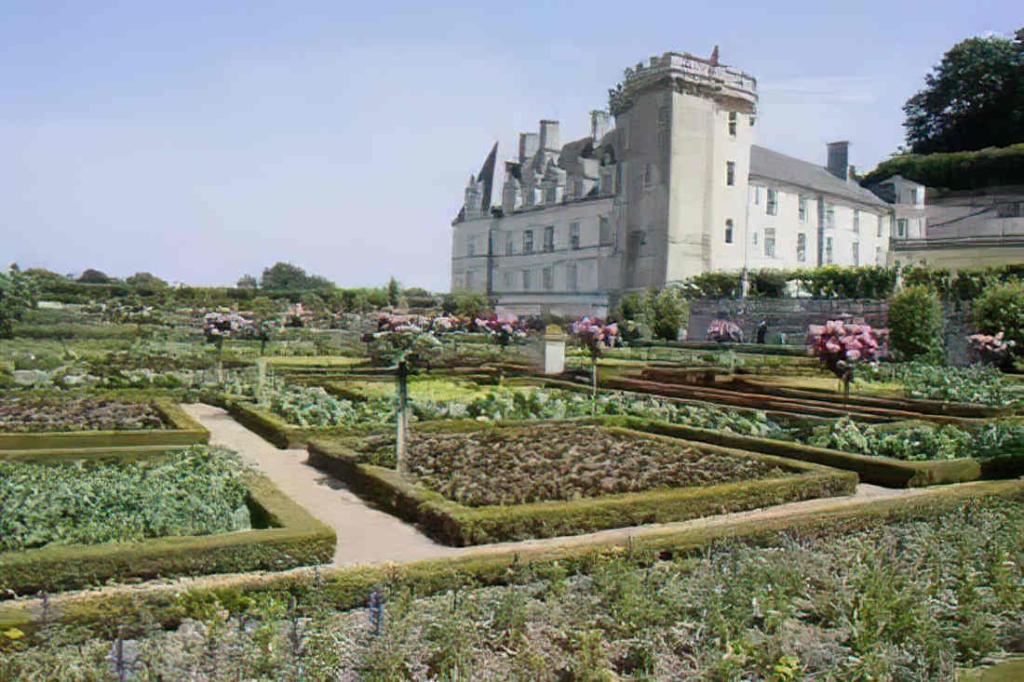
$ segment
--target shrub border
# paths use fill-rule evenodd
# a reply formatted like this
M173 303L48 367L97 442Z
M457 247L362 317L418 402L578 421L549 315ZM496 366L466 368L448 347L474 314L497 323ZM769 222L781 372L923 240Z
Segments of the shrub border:
M419 525L425 534L444 544L460 546L571 535L653 523L667 523L808 499L853 494L857 481L854 475L814 464L705 443L699 447L715 452L753 459L779 466L795 473L787 477L613 495L569 501L549 501L516 505L471 507L458 504L405 479L391 469L359 463L357 455L342 444L313 438L308 445L308 463L348 483L354 492L395 515ZM616 433L678 443L679 437L629 428L603 418L567 422L551 421L544 424L586 423L601 426ZM529 427L536 422L507 422L487 425L450 419L442 424L445 432ZM435 430L424 424L420 429Z
M132 431L123 430L14 433L10 432L0 432L0 459L8 458L18 451L89 448L108 448L161 446L172 447L208 443L210 434L202 425L187 414L178 404L167 398L155 398L136 402L149 402L167 421L170 428ZM131 402L130 398L118 396L118 400Z
M305 565L329 563L333 560L336 538L334 531L311 515L287 496L263 475L253 472L245 480L250 507L254 516L265 519L273 527L201 536L179 536L150 539L141 542L86 545L54 545L41 548L0 553L0 594L9 591L22 594L83 588L112 580L131 578L149 579L262 570L278 571Z
M890 497L860 501L836 500L826 508L809 511L799 510L766 520L737 519L705 527L650 527L627 535L611 534L570 543L511 548L478 548L456 557L423 560L398 564L354 565L267 575L241 574L190 586L162 586L143 591L127 588L114 588L97 593L59 595L51 599L48 610L43 610L38 600L0 605L0 628L17 627L25 631L30 642L39 626L56 623L78 626L79 637L110 637L122 634L142 633L151 622L173 629L190 615L188 603L202 608L211 603L238 615L256 594L280 594L313 599L340 610L361 608L374 588L412 589L419 597L468 586L507 585L536 580L549 571L585 573L601 556L625 553L641 565L654 560L686 556L716 542L731 541L755 545L775 542L782 533L813 537L872 528L907 519L926 519L971 499L998 497L1024 501L1024 480L971 483L914 492L913 497Z

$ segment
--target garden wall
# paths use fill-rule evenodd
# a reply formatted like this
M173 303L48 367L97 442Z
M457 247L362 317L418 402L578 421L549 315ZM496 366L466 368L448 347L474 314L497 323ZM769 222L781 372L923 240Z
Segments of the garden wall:
M738 324L743 331L745 341L755 341L757 324L764 320L768 323L767 343L803 344L808 325L847 315L876 327L887 327L888 302L880 299L808 299L786 298L749 298L745 299L698 299L690 301L690 314L687 337L692 340L703 340L711 320L728 319ZM957 364L966 364L966 336L974 331L969 302L944 303L946 325L945 342L950 362Z

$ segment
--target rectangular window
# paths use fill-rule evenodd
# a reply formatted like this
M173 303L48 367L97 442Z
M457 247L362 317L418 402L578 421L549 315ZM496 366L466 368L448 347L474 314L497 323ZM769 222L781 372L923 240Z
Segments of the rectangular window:
M798 262L806 262L807 248L807 237L806 233L797 233L797 258Z
M753 186L753 200L755 205L760 205L761 201L761 187L757 186Z
M653 165L649 163L645 167L643 179L643 184L645 188L650 188L653 183Z
M534 242L533 240L534 236L533 234L533 230L526 230L523 234L523 254L531 254L533 251Z
M546 202L550 204L557 202L557 186L552 186L547 189L546 194Z
M897 219L897 238L906 238L908 230L908 219L904 218L899 218L901 219Z
M570 249L577 250L580 248L580 222L571 222L569 229L569 237Z
M856 235L860 233L860 209L854 209L853 214L853 231Z
M738 115L736 111L731 111L728 115L728 131L730 136L735 137L737 134L737 123Z
M860 265L859 247L859 242L852 242L852 263L855 267Z
M833 237L826 237L825 246L825 260L826 264L833 264Z
M544 290L553 290L553 267L545 267L542 271L542 278L543 286Z
M545 252L552 252L554 249L554 226L548 226L544 228L544 242L543 247Z
M1024 215L1024 202L1006 202L1008 203L996 204L996 213L998 218L1016 218Z
M670 110L668 106L660 106L658 112L658 121L659 125L665 126L669 125L670 121Z
M612 192L611 180L612 176L610 171L602 171L601 175L600 184L600 193L604 194L608 194Z
M577 292L578 286L578 272L576 263L571 262L566 265L566 286L569 291Z
M476 242L475 238L470 238L467 242L467 257L474 257L476 254L475 250Z
M531 280L531 270L522 270L522 287L524 291L530 291L532 283Z
M882 250L880 246L875 246L875 265L882 265Z
M503 285L510 290L514 285L515 274L514 271L507 270L503 272Z
M806 197L799 197L798 213L798 217L800 222L807 222L807 213L808 201Z
M602 245L606 245L612 243L611 224L609 218L605 216L599 216L599 243Z
M764 249L764 255L767 257L775 257L775 228L765 228Z
M751 236L753 245L757 247L759 240L759 233L756 231L754 231Z
M830 205L826 205L825 210L825 224L826 228L835 228L835 207Z
M733 244L734 234L734 225L732 219L727 219L725 223L725 243L729 244Z
M727 161L727 176L726 178L728 186L735 186L735 162L731 161Z
M584 192L584 186L583 181L579 179L575 179L573 183L574 190L573 191L575 197L578 198L582 197Z
M515 242L514 238L511 234L506 236L505 251L505 255L508 256L514 255Z
M770 188L767 190L766 215L777 215L778 209L778 191Z
M883 218L880 214L877 217L877 237L883 237Z

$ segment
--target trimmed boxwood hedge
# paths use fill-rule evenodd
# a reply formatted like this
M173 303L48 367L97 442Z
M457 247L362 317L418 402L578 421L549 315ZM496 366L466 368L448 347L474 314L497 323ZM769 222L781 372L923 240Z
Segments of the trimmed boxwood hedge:
M684 556L725 539L755 544L775 542L780 534L813 537L870 528L906 519L929 518L969 499L997 496L1024 500L1024 480L975 483L916 491L911 496L856 500L837 500L813 511L797 509L767 519L732 519L697 527L650 527L631 531L528 546L480 548L455 557L394 564L360 565L268 575L238 575L195 584L183 590L180 586L159 587L143 591L116 588L99 593L61 596L51 599L47 622L81 626L74 630L82 637L133 635L156 623L171 628L212 605L238 615L260 594L310 600L341 611L363 607L370 592L386 584L395 589L409 589L420 597L469 586L505 585L543 580L545 576L587 572L606 553L626 553L642 566L657 560ZM21 602L6 608L0 604L0 629L14 626L26 631L30 643L42 617L37 603Z
M81 588L128 578L162 578L259 570L282 570L299 566L326 563L333 561L336 539L334 531L313 517L283 493L267 477L254 473L247 478L250 507L254 523L268 527L244 531L203 536L167 537L131 543L111 543L92 545L57 545L27 550L0 553L0 594L30 594L41 590L49 592Z
M70 449L85 448L111 448L165 446L184 446L207 443L209 439L209 433L203 426L193 419L177 403L165 398L146 399L158 410L168 423L169 428L130 431L126 430L13 433L0 432L0 460L5 457L5 451ZM130 398L118 396L120 400L130 400Z
M459 546L580 534L601 530L655 523L664 523L776 505L797 500L852 494L858 481L855 475L811 464L702 443L700 449L738 457L753 458L793 472L792 476L720 484L712 486L652 490L638 493L615 494L569 501L548 501L523 504L471 507L459 504L404 478L390 469L359 463L358 456L340 440L312 439L308 446L310 464L328 472L349 484L355 492L402 518L418 524L426 534L442 543ZM524 423L509 422L486 427L461 421L442 424L445 432L522 427ZM610 430L639 438L666 438L662 436L612 426ZM597 418L585 422L605 426L609 420Z

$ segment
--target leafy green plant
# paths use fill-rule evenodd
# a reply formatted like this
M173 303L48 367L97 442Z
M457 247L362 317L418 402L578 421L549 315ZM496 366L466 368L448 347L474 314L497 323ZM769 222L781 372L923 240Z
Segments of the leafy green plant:
M222 449L195 446L153 461L83 461L67 464L0 462L0 551L20 550L55 544L93 544L109 542L128 542L167 536L201 535L249 528L249 514L245 503L247 492L242 479L248 469L235 453Z
M976 325L981 332L993 335L1003 331L1006 340L1013 341L1018 349L1024 348L1024 284L1018 280L989 286L974 303L974 313Z

